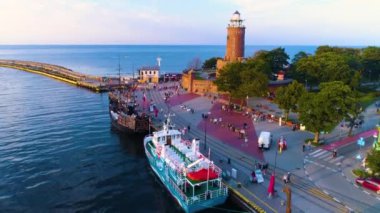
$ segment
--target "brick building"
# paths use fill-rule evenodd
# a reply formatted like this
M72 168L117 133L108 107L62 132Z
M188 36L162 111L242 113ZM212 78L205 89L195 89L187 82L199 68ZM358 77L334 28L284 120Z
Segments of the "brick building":
M217 87L213 82L214 79L210 79L205 77L201 77L202 72L191 69L186 71L182 74L182 80L181 84L183 88L187 89L188 92L193 93L201 94L210 93L216 93L217 91Z

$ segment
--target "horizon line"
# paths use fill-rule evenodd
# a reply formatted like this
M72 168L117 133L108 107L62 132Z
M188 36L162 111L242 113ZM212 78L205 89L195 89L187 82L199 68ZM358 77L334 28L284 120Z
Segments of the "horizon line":
M30 43L8 44L1 44L0 42L0 46L226 46L226 44L152 44L138 44L116 43L109 43L111 44L103 43L88 43L90 44L82 43L69 43L65 44L59 43ZM276 46L280 47L285 46L324 46L351 47L365 47L374 46L376 47L380 45L366 44L353 44L349 45L339 44L245 44L245 46Z

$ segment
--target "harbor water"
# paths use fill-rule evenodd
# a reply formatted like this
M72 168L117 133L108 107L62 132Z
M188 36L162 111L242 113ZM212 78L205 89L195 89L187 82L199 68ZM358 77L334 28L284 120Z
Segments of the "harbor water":
M133 210L133 212L181 212L181 209L159 181L150 168L143 149L142 138L127 136L112 130L108 113L108 94L99 94L39 75L0 67L0 209L3 212L89 211L105 211L109 212ZM124 74L130 74L132 69L144 65L154 65L157 57L162 57L162 72L181 72L193 58L197 57L202 60L215 56L223 56L225 46L0 46L0 59L13 59L43 62L59 65L84 73L100 75L116 75L119 57ZM239 207L229 200L225 205L210 210L207 212L221 212L222 210L241 211ZM312 53L316 47L284 47L291 56L301 50ZM247 56L252 55L256 49L271 49L275 47L248 46L246 50Z

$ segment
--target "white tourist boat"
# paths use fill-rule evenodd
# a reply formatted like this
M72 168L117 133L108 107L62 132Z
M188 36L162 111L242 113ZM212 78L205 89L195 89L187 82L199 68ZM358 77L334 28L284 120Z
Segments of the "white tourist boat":
M222 170L218 167L209 159L199 152L199 140L195 139L191 141L186 140L181 137L181 132L172 128L170 121L170 117L168 117L163 126L162 130L153 132L153 135L149 135L144 138L144 145L146 154L152 169L166 187L173 197L174 197L185 212L195 212L224 203L228 195L228 188L222 183Z

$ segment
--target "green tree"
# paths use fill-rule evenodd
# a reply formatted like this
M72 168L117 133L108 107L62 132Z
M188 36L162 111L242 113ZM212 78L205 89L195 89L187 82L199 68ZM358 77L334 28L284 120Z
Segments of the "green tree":
M249 58L251 59L247 59L245 65L246 65L248 69L254 70L261 73L265 74L268 77L266 78L271 78L272 74L271 69L269 64L266 60L259 58Z
M351 82L354 71L349 65L345 57L334 52L324 52L315 56L311 56L302 58L296 63L296 72L300 73L300 75L304 75L310 86L311 85L317 85L321 82L342 81L347 84Z
M356 48L337 47L326 46L319 46L316 51L315 54L316 55L318 55L330 52L336 53L340 55L353 56L359 56L360 52L360 49Z
M353 96L350 87L339 81L332 81L334 82L320 83L320 91L317 93L306 93L300 98L299 107L299 119L303 125L305 125L308 130L315 133L314 142L318 143L319 139L319 135L321 131L330 132L333 128L339 124L352 108L352 105L355 104L355 100Z
M269 65L271 73L268 77L272 78L273 74L277 74L277 72L284 69L289 64L288 59L289 61L289 57L283 48L280 47L275 49L268 51L263 50L256 52L254 56L253 57L254 60L262 60L266 62Z
M261 60L268 61L268 57L269 51L265 50L260 50L256 52L255 52L252 58L255 59Z
M216 64L218 59L222 59L219 57L214 57L210 58L204 61L204 62L202 66L203 69L214 69L216 68Z
M356 91L359 88L361 79L361 72L357 71L355 71L353 76L351 80L349 85L351 88L351 89Z
M240 78L240 74L242 71L244 66L241 62L238 62L234 63L230 63L224 66L220 71L218 78L214 82L217 86L219 91L229 92L232 95L236 94L238 90L240 85L242 84L242 79Z
M243 70L240 75L241 80L242 78L242 83L239 87L239 98L244 98L247 96L257 96L261 97L267 94L268 83L268 79L265 73L260 72L259 69L260 66L256 66L255 68L249 68L247 65Z
M294 56L291 63L294 64L296 64L300 59L305 58L309 56L309 54L305 53L307 52L301 51L299 52L295 55Z
M373 175L379 177L380 175L380 151L377 151L373 149L368 153L366 160L367 164L367 167L371 170Z
M301 59L306 58L310 55L302 51L300 51L293 57L292 62L290 65L290 67L287 73L289 77L293 79L299 81L297 82L301 82L305 83L306 81L306 73L304 72L297 72L297 64Z
M297 82L298 81L293 81L292 83L285 87L280 87L280 88L276 90L276 95L274 100L283 111L284 109L285 115L285 121L289 120L288 119L288 116L291 111L293 112L297 112L298 108L298 104L299 100L306 91L303 85Z
M321 46L317 48L315 56L326 54L324 53L332 53L340 56L343 57L348 66L353 69L357 70L361 69L362 66L360 60L360 54L361 50L358 48L351 48L335 47L325 46Z
M230 93L231 97L243 99L247 96L262 96L266 93L268 84L268 80L267 76L263 73L259 71L261 64L249 64L237 62L238 63L230 63L223 67L218 77L215 81L215 83L218 87L218 90Z
M349 130L348 132L348 136L351 136L352 134L353 127L355 126L355 122L358 120L362 120L363 118L364 117L360 114L363 112L363 108L359 101L358 100L358 95L356 91L354 91L353 94L354 102L351 107L348 111L345 117L345 121L349 122L348 123Z
M279 47L268 52L268 55L269 63L271 67L272 73L276 73L281 70L283 70L288 64L289 66L289 61L288 63L289 57L287 53L286 53L284 48Z
M303 80L307 86L311 87L319 84L319 73L321 69L320 64L317 63L314 56L310 56L302 58L295 64L295 69L296 75L301 76L302 76Z
M325 53L318 55L316 55L316 62L321 65L320 66L321 70L319 70L319 75L317 74L321 82L338 81L342 81L347 84L349 84L353 75L354 74L353 69L352 70L344 57L345 56L340 55L336 53L331 52L329 53Z
M361 57L362 57L362 62L364 70L364 72L363 74L369 79L373 81L374 80L379 80L380 74L380 48L378 47L368 47L363 49Z

